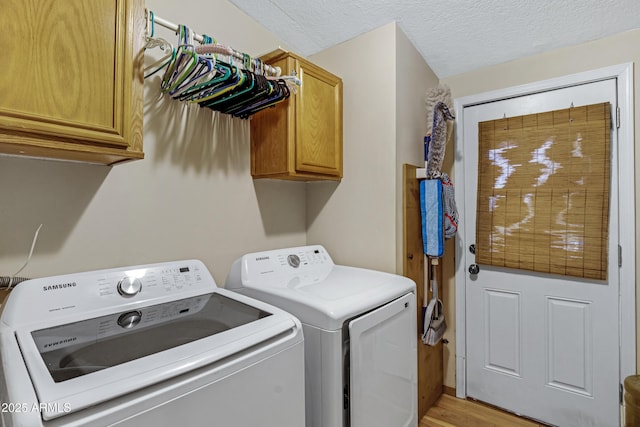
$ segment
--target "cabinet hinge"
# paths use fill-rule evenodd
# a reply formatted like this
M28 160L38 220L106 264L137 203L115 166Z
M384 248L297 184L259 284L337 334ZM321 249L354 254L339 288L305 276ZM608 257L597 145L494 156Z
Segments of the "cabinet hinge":
M618 245L618 267L621 267L622 265L622 249L620 245Z
M620 128L620 113L621 115L620 109L619 107L616 107L616 128Z

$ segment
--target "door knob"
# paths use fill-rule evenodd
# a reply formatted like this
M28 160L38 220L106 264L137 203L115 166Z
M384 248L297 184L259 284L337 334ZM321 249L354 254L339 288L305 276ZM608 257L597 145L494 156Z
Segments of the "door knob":
M475 275L479 273L480 269L478 265L476 264L471 264L468 269L468 270L471 275Z

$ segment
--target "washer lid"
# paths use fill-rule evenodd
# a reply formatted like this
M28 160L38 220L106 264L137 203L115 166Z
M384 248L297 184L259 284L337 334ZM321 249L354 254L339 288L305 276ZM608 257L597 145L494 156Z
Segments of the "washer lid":
M49 403L42 413L43 419L48 420L64 415L65 408L73 412L179 375L224 359L231 360L237 353L251 350L256 354L281 351L281 346L270 345L260 350L262 344L279 335L290 335L287 346L292 344L291 340L303 340L297 321L289 314L260 302L222 289L217 289L213 293L102 315L88 319L71 319L63 324L53 325L44 322L34 323L16 329L15 334L40 402Z
M345 266L335 265L324 248L318 245L250 254L245 255L232 266L232 271L225 285L225 288L234 289L284 309L297 317L304 323L328 330L336 330L341 328L346 320L366 311L373 309L410 292L415 292L415 283L406 277L373 270ZM293 257L299 258L299 263L294 259L290 262Z

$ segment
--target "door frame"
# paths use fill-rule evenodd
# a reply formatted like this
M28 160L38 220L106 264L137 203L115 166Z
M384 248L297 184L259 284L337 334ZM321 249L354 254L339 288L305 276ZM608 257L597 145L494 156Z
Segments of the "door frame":
M459 98L453 100L456 114L456 139L454 168L456 175L456 189L455 198L458 211L465 212L465 201L464 174L466 170L463 147L464 135L464 108L476 105L579 85L613 78L617 78L617 95L619 111L619 123L623 124L618 129L618 177L619 205L618 230L626 230L619 234L619 255L623 261L619 269L619 311L620 385L626 376L636 374L636 294L635 290L636 272L635 239L635 169L634 146L633 67L631 62L589 71ZM455 273L456 317L456 397L466 398L466 276L467 256L466 245L463 240L465 223L461 220L456 238L456 268Z

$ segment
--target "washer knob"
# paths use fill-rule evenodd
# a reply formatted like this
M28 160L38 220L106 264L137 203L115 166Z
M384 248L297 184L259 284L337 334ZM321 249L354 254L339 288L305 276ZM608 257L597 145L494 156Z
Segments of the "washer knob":
M135 278L126 277L118 282L117 289L121 296L130 297L135 295L140 292L142 287L142 283L139 279Z
M139 311L133 311L122 314L117 321L118 325L126 329L131 328L135 326L141 321L142 313Z
M300 259L298 255L292 254L288 256L287 259L289 265L294 268L298 268L300 264Z

